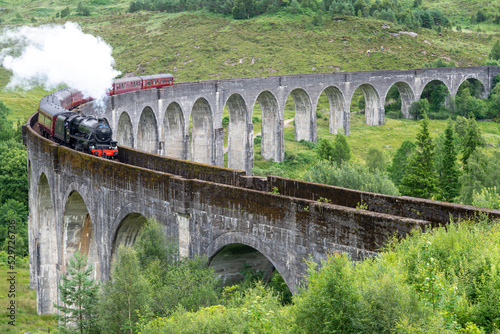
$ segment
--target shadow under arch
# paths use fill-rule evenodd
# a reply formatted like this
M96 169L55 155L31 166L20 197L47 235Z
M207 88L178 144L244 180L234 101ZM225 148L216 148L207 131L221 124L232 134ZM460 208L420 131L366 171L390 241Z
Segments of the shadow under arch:
M312 114L312 103L310 98L307 92L301 88L296 88L289 93L292 97L295 105L295 115L294 119L295 129L295 140L297 141L304 140L314 142L314 137L312 129L312 123L313 119Z
M243 170L247 170L246 162L249 143L249 140L254 140L248 136L252 136L252 133L249 134L248 125L249 124L247 107L245 102L241 95L237 94L232 94L226 102L229 111L228 140L228 167Z
M471 87L472 85L472 89L470 89L470 95L474 97L483 99L487 98L488 93L486 89L485 85L481 80L471 77L464 79L458 86L455 93L453 91L451 95L457 95L458 93L461 89L464 84L467 85L467 82Z
M395 86L398 90L400 95L401 101L401 114L402 112L404 118L408 119L411 118L409 111L409 109L412 103L416 101L415 99L415 95L412 88L406 83L404 82L396 82L395 84L390 87L386 93L386 95L384 98L384 102L387 98L387 96L392 86Z
M120 246L131 246L135 243L140 230L147 222L147 218L143 215L139 213L135 212L131 212L126 215L120 222L117 228L112 240L111 251L111 260L113 259L116 252Z
M94 278L100 278L100 264L95 237L95 232L88 208L84 200L78 191L74 190L69 195L66 202L63 217L63 263L66 267L74 253L78 251L81 254L87 257L88 263L93 265L94 269Z
M166 109L163 121L163 129L162 140L164 144L164 155L182 159L186 158L185 146L184 141L185 137L184 132L185 125L184 118L180 105L173 101Z
M116 139L119 145L134 148L134 143L133 128L132 123L130 117L128 113L124 111L120 115L116 131Z
M150 107L145 107L143 110L139 119L137 134L137 149L150 153L157 154L158 152L158 146L159 141L157 120L153 111Z
M43 314L54 313L53 303L57 303L57 266L58 260L57 235L55 210L49 183L46 174L42 172L39 178L37 200L37 214L36 221L37 223L35 235L35 253L34 258L35 272L38 279L37 290L37 314Z
M365 124L370 125L382 125L384 122L384 113L381 107L381 103L379 94L375 88L370 84L362 84L355 89L360 89L364 97L365 103Z
M346 114L345 103L345 99L342 92L336 87L330 86L323 90L328 99L330 109L329 112L329 133L333 134L337 134L338 129L344 130L345 133L348 133L345 130L346 121L345 120Z
M292 284L292 278L291 273L286 266L282 265L274 259L278 258L271 246L267 245L256 237L247 233L235 232L228 232L213 240L203 253L207 255L209 260L209 264L211 265L214 258L226 247L232 245L243 245L245 249L251 252L250 248L263 255L276 270L280 273L292 294L296 292L298 287ZM219 255L223 256L226 252L223 252Z
M264 159L269 160L273 160L276 162L281 162L284 158L283 135L280 131L279 105L275 96L270 91L264 91L259 94L256 100L260 105L261 109L261 154Z
M213 123L212 110L208 101L203 98L198 98L194 104L191 112L192 124L190 143L190 160L201 163L211 164L213 141L214 136L213 131Z

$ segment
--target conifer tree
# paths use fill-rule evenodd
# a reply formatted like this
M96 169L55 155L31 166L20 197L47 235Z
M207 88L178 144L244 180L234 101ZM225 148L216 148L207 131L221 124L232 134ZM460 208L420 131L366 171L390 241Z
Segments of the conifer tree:
M394 184L399 187L403 178L407 173L409 165L410 158L415 151L416 146L413 142L409 140L405 140L398 149L395 154L393 158L392 163L388 168L389 175Z
M421 130L417 135L417 148L410 161L408 173L402 178L400 190L403 195L430 199L437 193L437 176L434 170L434 145L428 129L429 120L425 114L424 116Z
M460 193L460 182L459 184L460 171L457 162L457 154L454 142L454 133L451 121L445 131L445 138L443 150L442 169L439 178L439 184L442 192L441 193L442 199L449 202L454 200Z
M64 328L76 328L79 333L91 333L96 332L97 309L96 305L98 289L98 283L91 277L93 270L93 265L87 266L87 258L76 251L69 261L66 273L59 284L59 289L61 296L62 305L53 305L61 312L55 316L60 322L60 326Z
M474 118L470 118L467 123L467 127L464 140L462 144L462 159L461 159L464 169L467 170L467 163L469 158L476 148L483 145L483 140L481 134L481 130L478 126Z
M120 246L113 261L112 265L110 278L104 283L102 291L99 297L99 326L102 333L134 333L139 319L139 315L145 316L149 316L148 304L150 299L148 284L142 273L136 252L133 248L129 247Z
M351 158L351 153L349 145L347 142L347 139L345 135L341 133L337 134L333 144L332 161L333 161L338 165L342 164L341 163L349 161Z
M319 141L316 149L318 157L321 160L332 160L334 149L332 142L327 139L323 138L319 140Z

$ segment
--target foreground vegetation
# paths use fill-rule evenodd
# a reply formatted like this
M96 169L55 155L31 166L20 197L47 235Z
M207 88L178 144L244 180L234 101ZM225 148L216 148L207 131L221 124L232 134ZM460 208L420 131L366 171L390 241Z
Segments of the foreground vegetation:
M139 236L139 242L131 248L120 248L113 263L112 275L99 294L96 314L87 314L87 326L80 327L84 332L129 333L313 333L497 333L500 319L500 276L498 272L500 257L500 222L488 222L484 217L476 221L461 221L428 231L416 230L401 240L393 238L378 257L362 260L354 265L344 254L332 254L320 264L309 261L309 277L290 303L285 303L279 285L271 285L253 280L246 280L244 285L221 288L209 270L201 264L200 259L180 261L171 249L150 247L164 238L161 226L150 220ZM78 310L96 304L92 301L75 298L71 300L84 300L82 304L73 304L73 315ZM85 291L69 290L73 297Z

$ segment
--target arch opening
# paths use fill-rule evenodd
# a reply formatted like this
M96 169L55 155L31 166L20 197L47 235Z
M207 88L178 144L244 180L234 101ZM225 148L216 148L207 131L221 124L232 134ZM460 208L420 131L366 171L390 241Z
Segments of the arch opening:
M233 243L224 247L215 254L209 261L209 266L214 269L214 273L221 279L223 286L234 285L239 283L246 279L260 279L264 282L270 284L274 289L278 289L281 296L282 303L291 303L292 294L286 283L272 263L264 255L254 248L243 244Z
M390 118L394 119L407 118L411 118L409 111L412 103L415 102L415 96L412 89L407 83L401 82L397 82L390 88L386 95L385 100L384 106L385 110L385 115Z
M367 84L361 84L355 91L351 100L351 104L350 108L351 112L355 111L359 111L364 112L365 118L365 124L370 125L380 125L384 124L384 113L380 101L380 97L378 93L375 88L371 85Z
M82 197L77 191L72 191L68 198L65 207L63 219L63 226L64 230L63 235L64 240L63 263L66 268L73 254L78 251L81 254L87 257L88 264L92 264L94 268L94 278L100 278L100 265L95 238L95 234L91 218L85 202Z
M115 253L120 246L131 246L135 243L140 230L146 223L147 221L146 217L141 214L137 213L130 213L121 221L118 228L113 240L112 249L112 254L111 258L113 258Z
M285 113L284 118L285 122L290 118L286 116L291 114L292 103L294 107L293 125L295 129L294 138L297 141L304 140L314 142L314 137L312 131L312 123L313 119L312 114L312 103L310 98L308 94L302 89L294 89L290 94L293 100L293 103L288 97L287 103L285 107Z
M257 102L254 106L252 121L255 135L254 146L255 155L257 155L260 147L260 155L266 160L274 160L276 163L282 161L284 157L283 149L283 135L280 129L279 105L277 100L273 94L267 91L266 91L259 94L256 101ZM257 159L258 159L258 156L253 156Z
M419 119L423 117L421 111L425 110L429 118L434 119L447 119L450 115L450 92L447 86L441 81L437 80L433 80L426 84L420 96L420 101L417 102L422 106L419 108L415 108L414 114L410 116L416 119Z
M230 244L220 250L209 260L209 266L213 268L216 275L220 277L224 285L232 285L237 283L243 281L245 271L249 272L252 271L256 273L261 274L264 281L268 281L272 276L275 269L272 263L261 253L257 250L249 246L242 244Z
M492 108L488 108L484 101L487 97L487 93L482 82L476 79L469 78L471 79L464 80L458 88L454 99L450 99L455 102L451 104L452 110L458 115L468 117L473 114L476 119L491 119L496 117L497 111Z
M58 256L55 212L50 187L46 175L42 173L39 180L37 202L38 213L36 222L35 243L34 257L35 273L38 278L37 295L37 313L42 314L53 313L54 309L52 305L57 302L57 268Z
M317 122L317 128L321 127L321 122L318 123L319 120L327 118L329 120L328 125L328 129L330 134L336 134L340 131L345 131L345 100L342 93L338 88L334 87L327 87L321 94L318 100L316 116L318 121ZM319 128L318 130L318 138L319 136Z
M137 138L137 148L145 152L157 154L158 152L158 128L156 118L153 111L150 107L146 107L142 112L139 121L138 125Z
M212 114L210 106L207 100L200 98L194 104L191 115L191 121L192 127L190 130L190 158L192 161L209 164L211 162L213 141L213 135Z
M116 139L119 145L125 146L129 147L134 148L134 140L132 123L130 117L127 112L122 112L119 118L116 134Z
M184 123L184 117L180 105L174 102L167 107L163 123L163 133L162 140L164 144L164 155L182 159L186 158L185 146Z

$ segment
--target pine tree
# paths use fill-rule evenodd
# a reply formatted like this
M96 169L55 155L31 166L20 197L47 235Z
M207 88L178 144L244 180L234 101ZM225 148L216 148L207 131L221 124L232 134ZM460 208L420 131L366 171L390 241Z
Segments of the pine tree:
M451 121L445 131L445 138L443 150L444 155L442 161L442 167L439 182L442 193L440 194L444 200L449 202L454 200L460 193L460 189L461 187L459 182L460 172L457 162L457 154L454 142L454 133Z
M75 328L81 333L90 333L95 332L97 316L96 300L99 287L97 282L91 276L93 272L93 265L87 266L87 258L77 251L71 258L68 265L66 275L63 276L62 280L59 284L59 289L63 305L54 305L61 313L55 316L60 322L60 326L64 328Z
M465 136L464 140L462 144L462 156L461 161L465 170L467 170L467 163L469 158L476 148L483 145L483 140L481 134L481 130L478 126L474 118L470 118L467 123L467 127Z
M428 129L429 120L425 114L424 116L421 130L417 135L417 148L410 161L408 173L402 178L400 190L403 195L429 199L433 197L437 191L437 177L434 168L434 145Z
M341 133L337 134L333 144L332 161L333 161L338 165L342 164L341 163L349 161L351 158L351 153L349 145L347 142L347 139L345 135Z
M319 141L316 149L318 157L321 160L332 160L333 152L334 152L334 148L330 140L323 138L319 140Z
M409 164L410 158L415 151L416 146L413 142L409 140L405 140L398 149L395 154L393 158L392 163L388 168L389 175L394 184L399 187L402 179L406 175L409 168Z
M105 282L101 293L99 297L99 326L102 333L121 333L128 332L133 334L140 316L149 316L148 306L150 298L148 284L142 273L136 252L133 248L120 246L113 261L110 278Z

